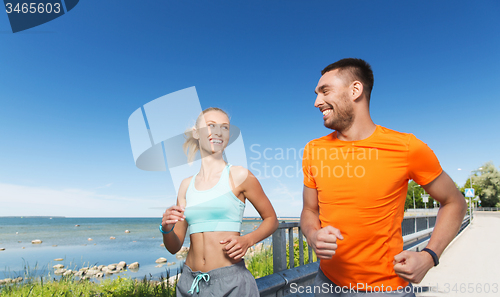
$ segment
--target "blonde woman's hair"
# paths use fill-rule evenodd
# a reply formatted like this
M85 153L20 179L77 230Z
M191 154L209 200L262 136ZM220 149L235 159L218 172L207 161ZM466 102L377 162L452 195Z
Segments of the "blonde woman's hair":
M211 111L217 111L221 112L226 115L229 120L229 115L223 110L219 108L215 107L209 107L201 112L196 121L195 126L190 128L185 131L185 136L186 140L183 146L184 153L187 155L188 163L192 163L195 159L196 153L200 148L199 144L199 140L193 137L193 129L197 129L199 127L199 123L200 119L202 119L204 114Z

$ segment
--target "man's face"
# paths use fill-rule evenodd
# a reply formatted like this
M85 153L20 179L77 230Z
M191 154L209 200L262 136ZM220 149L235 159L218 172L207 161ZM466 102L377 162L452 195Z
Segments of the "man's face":
M351 127L354 120L354 113L353 104L348 95L349 85L345 83L344 79L337 69L326 73L321 77L315 90L317 97L314 105L322 112L325 127L339 131L344 131Z

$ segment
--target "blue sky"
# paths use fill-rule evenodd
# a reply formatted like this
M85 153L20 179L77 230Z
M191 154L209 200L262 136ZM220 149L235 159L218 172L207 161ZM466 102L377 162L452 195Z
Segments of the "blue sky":
M261 183L280 216L298 216L302 205L302 176L279 176L279 168L301 165L297 156L282 160L254 160L266 147L270 153L288 149L300 150L309 140L328 134L329 130L323 127L321 114L314 106L314 90L322 68L344 57L364 58L373 66L375 81L371 103L372 117L377 124L399 131L412 133L432 147L442 166L459 185L463 185L470 172L489 160L500 166L499 154L500 66L500 3L496 1L383 1L305 1L157 1L82 1L69 13L50 22L23 32L12 34L6 13L0 13L0 103L0 215L129 216L161 216L163 208L175 203L175 190L168 172L147 172L135 167L129 141L127 121L132 112L153 99L195 85L202 107L216 106L227 110L234 124L241 128L250 167L261 171ZM263 165L276 167L275 176L264 177ZM255 210L247 206L247 216L255 215Z

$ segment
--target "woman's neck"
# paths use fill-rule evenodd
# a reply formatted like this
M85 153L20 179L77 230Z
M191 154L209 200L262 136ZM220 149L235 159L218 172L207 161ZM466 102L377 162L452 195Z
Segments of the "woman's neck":
M202 153L201 156L202 157L201 162L201 167L198 176L202 177L205 181L211 178L214 174L218 174L219 173L223 170L226 165L226 163L223 158L222 156L222 152L216 152L218 153L207 155L209 154L206 155Z

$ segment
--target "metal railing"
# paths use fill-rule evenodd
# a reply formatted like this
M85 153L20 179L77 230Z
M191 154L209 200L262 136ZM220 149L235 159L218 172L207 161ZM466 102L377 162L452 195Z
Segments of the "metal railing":
M423 215L418 215L416 216L406 217L403 219L402 226L402 234L403 236L416 233L426 229L433 228L435 225L436 219L436 215L429 216Z
M294 268L295 264L294 245L294 229L298 229L299 259L299 266L304 265L304 237L299 222L289 222L291 223L282 222L272 236L273 262L273 272L276 273L281 271L287 269L286 244L287 234L288 232L288 242L289 268ZM312 249L308 245L308 263L312 263Z
M282 222L272 236L273 262L273 274L256 279L261 297L268 296L275 296L280 297L289 292L286 288L289 283L311 284L319 268L319 262L312 262L313 256L311 247L304 242L304 238L300 226L300 222ZM299 254L299 266L295 267L294 242L294 230L297 230ZM305 263L304 250L304 243L308 246L308 263ZM286 246L288 240L288 255L289 269L287 269L287 255Z
M498 207L478 207L473 209L475 210L473 211L500 211L500 208Z
M304 239L299 222L294 222L288 223L282 222L272 236L273 260L273 274L256 279L261 297L273 296L280 297L284 296L290 292L290 284L294 283L300 286L306 286L313 283L319 267L319 262L311 262L313 258L312 252L312 248L308 245L308 263L304 263ZM429 239L432 234L436 221L436 215L418 215L404 218L402 224L402 232L404 244L404 250L419 251L426 246ZM297 233L299 244L299 266L294 267L294 240L293 236L295 227L299 229ZM459 233L469 225L469 216L465 216ZM288 240L289 268L288 270L287 267L286 244Z

